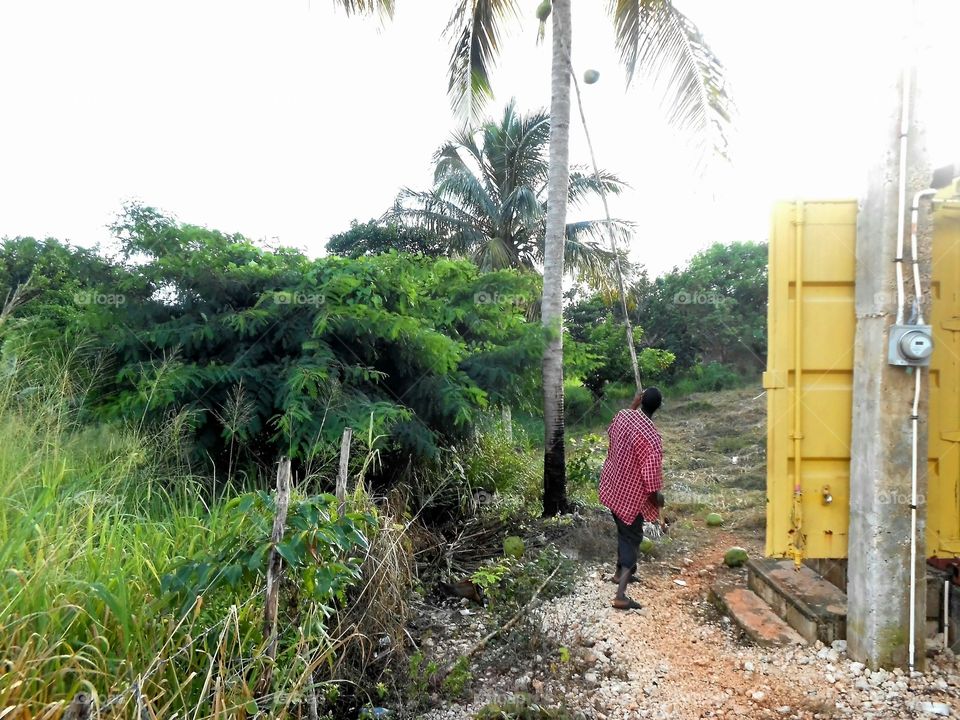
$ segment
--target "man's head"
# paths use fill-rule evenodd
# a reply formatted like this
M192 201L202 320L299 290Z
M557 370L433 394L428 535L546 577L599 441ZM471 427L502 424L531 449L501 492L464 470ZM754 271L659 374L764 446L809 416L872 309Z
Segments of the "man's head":
M657 387L647 387L640 395L636 397L632 406L633 410L639 408L646 416L651 417L657 409L659 409L662 403L662 393Z

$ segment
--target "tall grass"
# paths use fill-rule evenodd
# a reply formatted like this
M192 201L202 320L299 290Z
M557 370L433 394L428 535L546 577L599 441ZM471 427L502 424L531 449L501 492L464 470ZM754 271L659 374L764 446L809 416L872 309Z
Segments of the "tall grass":
M96 372L79 350L40 358L21 347L16 357L9 345L0 354L0 719L60 718L74 694L81 691L92 697L100 717L173 718L243 718L260 710L279 718L310 700L316 679L330 679L336 654L345 651L346 643L364 640L361 626L344 633L344 624L327 608L302 598L294 611L284 605L285 621L270 695L255 699L253 689L264 666L261 582L254 581L204 594L185 610L161 590L165 574L234 533L229 489L211 502L204 479L191 474L181 442L182 417L174 417L162 430L85 424L81 421ZM366 587L352 605L397 604L380 586L393 580L379 562L380 585ZM403 544L386 531L374 536L371 548L383 560ZM280 589L295 602L296 592L289 583ZM394 606L389 614L401 627L404 619ZM388 589L395 594L409 587L409 580ZM400 560L393 563L410 575Z
M170 674L159 669L196 652L182 643L198 632L195 618L178 618L168 610L159 592L160 579L176 562L193 553L219 531L217 508L205 506L198 481L174 461L177 436L148 436L138 430L81 426L77 420L83 409L87 387L74 371L78 358L74 352L59 358L4 357L0 397L0 656L4 666L0 679L0 716L58 717L64 701L81 689L103 702L118 694L114 706L134 700L131 690L140 677L140 703L151 704L174 691L185 701L199 691L171 687Z

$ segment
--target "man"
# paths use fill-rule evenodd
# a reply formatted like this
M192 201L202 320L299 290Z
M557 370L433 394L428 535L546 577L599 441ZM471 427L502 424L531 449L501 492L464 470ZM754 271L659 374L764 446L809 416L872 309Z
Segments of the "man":
M663 505L662 486L662 446L660 436L652 421L652 416L662 403L662 394L656 387L649 387L635 398L629 410L619 411L608 429L609 451L601 472L599 499L612 513L618 529L618 557L614 580L618 586L612 607L619 609L641 609L641 605L625 595L628 583L634 581L640 543L643 539L643 522L656 520Z

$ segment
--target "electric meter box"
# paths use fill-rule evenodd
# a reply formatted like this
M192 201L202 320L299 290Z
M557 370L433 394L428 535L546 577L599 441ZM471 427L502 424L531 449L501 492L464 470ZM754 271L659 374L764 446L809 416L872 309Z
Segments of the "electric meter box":
M888 351L888 361L890 365L901 366L929 366L933 350L932 328L928 325L892 325L890 329Z

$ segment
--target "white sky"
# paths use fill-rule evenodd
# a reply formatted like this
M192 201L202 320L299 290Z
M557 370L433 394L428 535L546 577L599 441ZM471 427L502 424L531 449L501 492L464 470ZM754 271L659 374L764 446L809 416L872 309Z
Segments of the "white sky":
M0 235L56 236L85 246L109 240L105 227L126 199L137 198L187 221L298 246L317 256L330 235L347 228L350 220L380 216L402 186L429 187L431 155L456 125L446 95L447 43L440 38L453 0L399 0L395 20L386 24L333 11L331 0L2 0L0 18ZM737 106L731 164L697 177L684 139L665 126L653 97L639 84L626 94L602 0L574 0L574 59L579 71L591 66L602 72L599 84L583 88L600 166L619 173L633 189L613 202L614 215L638 222L631 254L658 274L714 241L765 240L771 204L776 198L858 197L869 165L883 150L879 130L893 101L889 86L896 78L906 2L678 0L725 62ZM945 0L920 0L924 24L922 63L931 154L936 165L960 159L960 102L955 75L959 4ZM489 110L495 115L512 95L524 109L549 103L549 47L535 45L537 0L523 0L525 13L509 36L494 81L497 98ZM588 161L581 126L574 120L572 161Z

